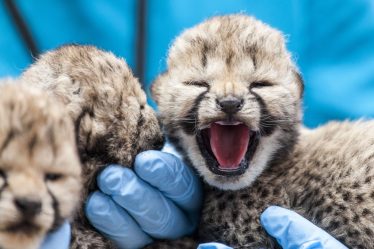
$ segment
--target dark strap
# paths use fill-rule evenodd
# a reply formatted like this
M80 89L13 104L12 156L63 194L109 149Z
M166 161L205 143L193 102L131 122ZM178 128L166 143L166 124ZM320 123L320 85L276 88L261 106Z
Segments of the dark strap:
M33 61L37 58L40 53L32 36L31 33L22 17L13 0L5 0L5 5L13 20L17 28L19 33L21 36L24 43L28 49L28 50L31 54L29 55L31 56Z
M140 83L144 86L145 86L145 77L146 55L146 25L147 5L147 1L145 0L138 0L137 13L137 22L138 26L137 30L137 34L136 40L137 38L136 47L136 61L135 74L139 79Z

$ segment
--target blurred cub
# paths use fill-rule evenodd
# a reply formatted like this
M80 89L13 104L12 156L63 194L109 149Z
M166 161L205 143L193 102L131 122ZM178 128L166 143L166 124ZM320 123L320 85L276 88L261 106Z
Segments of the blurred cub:
M89 193L96 189L95 179L98 171L108 164L114 163L131 167L137 153L150 149L157 149L162 146L163 140L158 122L154 112L151 107L147 105L146 96L138 81L132 74L124 60L116 57L111 53L102 51L92 46L84 46L68 45L45 54L28 70L22 76L28 83L39 87L64 103L75 125L76 137L80 157L83 164L83 176L84 186L83 201ZM116 248L111 243L93 229L86 220L82 208L73 226L73 235L72 248Z
M73 125L60 105L37 90L26 87L18 84L0 84L0 91L0 222L0 249L38 249L46 233L58 227L63 221L71 216L79 200L80 186L80 175L81 169L75 143ZM9 83L12 80L5 80Z

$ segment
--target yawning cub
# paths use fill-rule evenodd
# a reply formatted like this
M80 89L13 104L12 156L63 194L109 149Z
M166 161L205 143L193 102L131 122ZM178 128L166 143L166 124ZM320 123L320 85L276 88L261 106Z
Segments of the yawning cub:
M304 134L300 127L303 84L297 68L286 48L283 36L280 32L251 17L238 14L213 18L186 31L176 39L169 52L167 71L158 77L153 86L153 96L158 104L165 130L169 138L207 183L202 217L197 238L188 238L177 242L180 249L184 242L187 248L197 246L192 242L222 242L235 248L276 248L276 243L261 227L259 217L262 211L271 204L293 209L331 234L350 248L374 248L374 121L332 123ZM174 247L172 242L155 244L150 247Z

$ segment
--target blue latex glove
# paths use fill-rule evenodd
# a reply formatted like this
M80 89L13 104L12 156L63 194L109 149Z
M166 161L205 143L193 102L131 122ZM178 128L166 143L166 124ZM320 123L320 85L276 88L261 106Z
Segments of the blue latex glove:
M199 212L202 200L202 194L201 185L198 178L192 170L188 167L177 157L168 153L157 151L147 151L137 155L134 166L134 171L117 165L108 166L97 178L98 185L100 190L93 193L88 199L86 206L86 214L92 225L117 244L121 248L137 248L142 247L152 242L152 238L165 239L175 239L193 232L197 225Z
M212 243L208 243L200 244L197 249L232 249L232 247L227 246L223 244L214 242L210 242Z
M264 211L260 217L262 225L267 232L276 239L283 249L348 249L330 235L301 216L294 212L277 206L271 206ZM217 243L206 243L199 245L198 249L230 249L230 247Z
M296 213L292 211L276 206L271 206L264 211L260 217L262 225L268 233L276 239L283 249L347 249L347 248L327 233Z
M48 235L42 244L41 249L68 249L69 247L71 235L71 228L68 222L65 222L59 229L52 233Z

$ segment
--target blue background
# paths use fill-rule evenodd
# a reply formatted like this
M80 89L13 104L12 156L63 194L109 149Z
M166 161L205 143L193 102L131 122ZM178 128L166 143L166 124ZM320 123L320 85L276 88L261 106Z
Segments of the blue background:
M185 29L215 15L240 12L252 15L283 31L288 38L288 46L303 74L306 87L304 107L305 111L304 120L306 125L313 127L331 120L354 119L374 116L374 1L366 0L329 0L323 1L265 0L148 0L146 20L146 72L144 85L148 86L157 75L165 69L165 56L172 40ZM14 0L40 50L44 51L68 43L91 44L113 52L117 55L125 58L133 69L137 61L135 57L138 1L129 0ZM32 61L31 57L2 1L0 5L0 76L19 75Z

